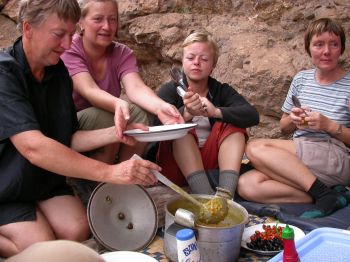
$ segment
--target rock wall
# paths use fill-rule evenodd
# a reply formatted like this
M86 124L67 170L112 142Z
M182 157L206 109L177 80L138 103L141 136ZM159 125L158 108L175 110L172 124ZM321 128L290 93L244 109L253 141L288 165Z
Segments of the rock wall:
M341 22L345 29L348 38L350 30L350 0L193 0L119 0L120 18L120 26L117 37L119 41L129 45L134 51L138 59L143 79L151 87L156 90L162 83L170 79L168 74L170 67L174 64L179 65L181 61L180 46L185 37L193 30L199 28L204 28L213 33L218 40L221 54L217 66L212 75L220 81L230 83L253 104L257 107L261 116L261 123L256 127L250 129L251 137L281 137L278 124L281 113L280 109L293 76L300 70L312 67L310 60L304 50L303 41L303 34L308 24L315 19L323 17L331 17ZM0 47L4 47L10 44L18 35L15 23L19 0L0 0L1 13L0 18ZM343 60L344 66L349 69L350 55L350 45L348 40Z

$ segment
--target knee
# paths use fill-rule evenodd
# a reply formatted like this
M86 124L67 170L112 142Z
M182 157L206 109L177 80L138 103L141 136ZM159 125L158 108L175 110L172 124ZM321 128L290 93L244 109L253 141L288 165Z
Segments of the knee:
M4 257L9 257L19 253L26 249L34 244L39 243L45 241L50 241L55 240L55 236L54 235L51 231L41 230L36 230L35 232L33 231L30 232L30 237L26 236L20 237L16 237L16 239L8 239L14 244L12 245L4 246L7 250L3 253L0 247L0 254L6 256Z
M245 199L245 200L252 201L256 201L256 190L258 185L254 183L255 182L248 177L244 175L241 175L238 182L237 191L238 195Z
M90 234L90 230L87 219L86 218L83 218L79 219L75 219L75 220L68 223L66 222L62 228L56 233L58 239L63 239L75 241L80 242L87 240Z
M22 252L17 255L10 258L9 261L13 262L28 261L48 261L52 260L57 261L74 261L78 262L82 261L87 262L97 261L101 261L101 259L98 254L98 253L82 244L71 241L61 240L55 241L48 241L35 244L31 246Z
M245 152L246 152L246 154L249 159L249 160L253 161L258 158L261 153L265 153L264 152L267 145L267 140L265 139L254 139L249 141L248 141Z

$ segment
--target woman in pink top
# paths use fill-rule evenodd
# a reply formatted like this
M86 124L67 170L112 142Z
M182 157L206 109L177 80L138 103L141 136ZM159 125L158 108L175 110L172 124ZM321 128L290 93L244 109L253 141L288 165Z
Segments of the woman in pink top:
M120 139L124 139L123 133L128 123L139 123L148 124L147 114L140 107L158 116L163 124L171 124L183 122L182 118L175 107L159 98L142 80L139 74L135 56L130 48L113 40L116 34L118 25L118 5L116 0L107 0L103 1L93 0L83 0L79 2L82 14L79 24L82 33L74 35L71 47L61 56L73 80L74 88L74 101L77 108L80 129L87 130L103 128L115 125L116 133ZM114 162L117 154L119 161L128 160L133 153L142 154L146 145L139 143L133 147L122 145L118 143L88 153L93 158L109 163ZM121 86L123 86L129 100L136 105L131 105L126 101L120 98Z
M178 123L182 120L176 108L158 98L150 88L144 84L139 74L136 59L131 49L124 45L113 41L117 31L118 23L118 5L116 0L99 1L95 0L81 0L80 3L82 14L79 24L82 33L74 35L71 47L61 56L74 82L74 99L78 112L81 129L96 129L102 126L115 124L117 135L122 138L126 125L136 118L136 122L148 123L146 115L143 111L134 106L130 106L128 102L120 98L121 86L125 88L126 94L129 100L147 111L157 115L164 124ZM114 161L115 154L103 152L100 156L105 161ZM125 153L119 152L120 161L129 157L131 153ZM118 146L113 148L118 153ZM97 154L102 152L94 152Z

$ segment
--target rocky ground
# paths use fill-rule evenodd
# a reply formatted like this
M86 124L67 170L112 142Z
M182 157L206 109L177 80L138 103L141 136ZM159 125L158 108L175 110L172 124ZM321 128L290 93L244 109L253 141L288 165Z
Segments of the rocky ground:
M186 36L194 29L205 28L213 33L219 42L221 53L217 66L212 75L221 81L229 83L247 98L259 110L261 117L261 122L259 126L250 128L251 137L281 137L278 127L278 121L281 115L280 109L292 78L298 71L312 66L303 46L303 33L310 22L321 17L333 17L342 23L348 37L350 30L350 0L190 0L119 0L120 18L120 29L117 37L119 41L128 45L134 50L139 62L143 79L151 88L156 89L165 81L169 80L169 68L174 64L180 64L180 51L179 47ZM0 0L0 47L8 46L18 35L15 23L19 0ZM343 57L345 66L349 67L350 55L348 40L347 49Z

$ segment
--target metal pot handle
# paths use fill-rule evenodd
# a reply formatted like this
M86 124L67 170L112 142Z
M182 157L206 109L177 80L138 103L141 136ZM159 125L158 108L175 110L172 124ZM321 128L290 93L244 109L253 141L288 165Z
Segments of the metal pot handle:
M215 197L219 197L224 198L230 200L232 200L233 196L231 194L229 190L219 187L216 187L216 191L217 190L215 194Z
M179 208L175 213L175 217L174 219L175 223L176 223L188 228L195 228L195 215L191 212L185 209Z

